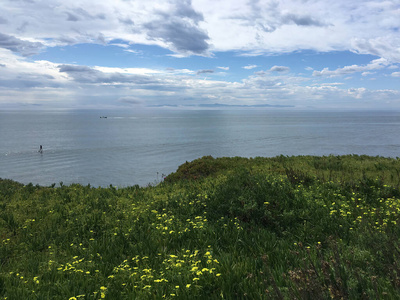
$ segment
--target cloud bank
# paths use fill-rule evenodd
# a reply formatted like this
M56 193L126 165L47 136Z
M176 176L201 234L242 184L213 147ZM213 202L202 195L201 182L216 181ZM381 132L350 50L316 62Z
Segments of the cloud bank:
M385 67L389 65L389 61L384 58L380 58L382 59L378 59L374 60L367 65L363 66L356 65L346 66L342 68L339 68L335 70L330 70L327 68L325 68L321 71L315 71L313 72L313 76L331 76L331 77L351 74L359 72L363 72L367 75L372 73L367 71L383 69Z
M28 56L39 53L44 47L43 43L38 42L31 42L26 40L22 40L13 36L1 33L0 34L0 48L8 49L9 50L14 52L19 53L24 56Z
M24 58L20 58L8 50L0 52L0 58L7 57L8 64L1 67L0 78L0 104L10 104L10 99L23 99L24 103L39 104L51 107L73 107L78 108L93 107L161 107L215 108L286 107L366 107L370 104L384 102L395 105L400 105L400 91L391 89L348 88L342 81L329 83L314 81L322 77L302 77L289 72L289 67L273 66L237 81L227 81L216 77L217 73L210 69L196 71L184 69L161 69L157 70L140 68L112 68L67 64L58 64L47 61L37 61L31 62ZM372 60L369 64L357 68L352 66L352 71L379 68L385 62ZM204 78L198 74L213 74L213 79ZM398 72L391 72L392 78L398 78ZM343 72L343 68L336 72Z
M0 104L20 101L58 105L85 106L90 101L97 101L103 104L157 106L161 105L205 107L209 105L245 107L292 106L367 106L373 103L383 103L400 107L399 89L394 87L400 75L396 69L400 63L400 3L396 0L339 0L332 2L321 0L283 0L220 0L157 0L135 1L120 0L97 2L90 0L66 1L6 1L2 2L0 13ZM37 54L67 46L78 46L92 44L123 49L123 54L142 56L150 67L131 65L126 69L117 64L103 65L101 60L89 63L78 63L74 60L45 58L37 59ZM301 53L307 51L314 53L349 52L359 55L369 55L370 60L357 63L314 65L311 60L300 72L295 70L297 62L275 61L271 58L290 53ZM164 49L165 65L152 64L144 50L131 49L138 45L155 46ZM366 87L350 80L357 76L366 82L380 76L388 81L385 87ZM247 57L248 61L236 65L234 59L217 60L227 53L236 57ZM170 57L183 59L181 64L167 65ZM252 61L253 57L269 58L268 62ZM193 56L198 60L189 61Z
M384 1L374 0L368 1L358 0L352 1L338 0L333 3L321 0L311 1L290 0L286 1L266 0L238 1L186 0L170 1L150 0L145 2L117 0L99 3L92 0L68 1L55 0L50 2L46 1L3 1L0 16L0 24L2 24L1 47L26 55L31 55L46 46L86 43L101 43L105 44L117 39L130 43L157 45L168 49L177 54L209 56L215 51L241 51L250 55L289 52L308 49L319 51L352 51L363 54L371 54L396 62L400 62L399 14L400 8L398 1L392 0Z

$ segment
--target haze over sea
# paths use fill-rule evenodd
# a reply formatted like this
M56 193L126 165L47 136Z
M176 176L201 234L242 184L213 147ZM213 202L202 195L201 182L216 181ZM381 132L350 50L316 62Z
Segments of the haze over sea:
M30 183L44 185L62 182L66 184L77 183L95 186L119 186L144 185L161 181L162 175L174 172L182 163L207 155L215 157L232 156L252 157L261 156L271 157L279 155L322 155L363 154L375 156L395 157L400 156L400 113L384 111L331 112L311 111L272 110L200 110L196 111L168 110L160 110L136 112L66 111L0 111L0 178L12 179L26 184ZM43 145L43 154L38 153L39 145ZM99 118L104 115L108 118Z

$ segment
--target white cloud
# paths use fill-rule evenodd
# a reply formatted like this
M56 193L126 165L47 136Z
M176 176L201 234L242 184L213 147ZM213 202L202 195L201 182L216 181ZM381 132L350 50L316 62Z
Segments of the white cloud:
M241 106L256 105L299 105L336 106L339 98L342 105L351 105L351 101L374 101L378 103L383 100L398 98L400 92L392 90L375 91L364 88L344 88L341 82L314 84L311 79L285 75L273 76L272 73L254 74L240 81L206 80L196 75L194 70L159 70L127 68L91 67L80 65L60 65L45 61L38 61L30 62L4 49L0 54L0 59L7 57L7 64L0 74L0 104L4 105L13 101L20 103L45 105L49 107L60 107L61 104L70 107L117 107L173 105L183 106L188 105L236 105ZM14 87L1 88L1 84L11 84L7 80L14 80ZM213 71L204 69L199 71Z
M318 83L311 85L314 86L340 86L344 84L342 83L334 82L332 83Z
M327 76L332 77L346 75L355 73L360 72L364 72L365 75L371 74L370 70L377 70L382 69L389 65L389 61L383 58L379 58L381 59L376 59L372 61L367 65L363 66L356 65L346 66L342 68L339 68L335 70L329 70L329 68L325 68L321 71L316 71L316 69L313 73L313 76Z
M365 39L361 38L353 38L351 45L351 50L357 53L364 54L370 54L385 58L392 62L400 62L400 38L396 36L389 35L384 36L380 36L378 37Z
M290 68L285 66L275 66L271 67L269 71L272 72L286 73L290 71Z
M129 44L117 43L110 43L109 45L120 47L126 49L130 47L130 46Z
M137 55L142 54L143 54L143 52L138 50L126 49L123 50L126 52L132 53L135 54L139 54Z
M91 0L82 0L70 2L56 0L51 2L31 2L27 4L20 1L11 1L2 5L2 10L5 15L9 15L4 30L17 38L23 38L32 37L39 40L48 46L84 43L97 43L104 44L116 39L128 42L158 45L179 53L188 54L207 55L209 46L207 42L208 38L207 32L198 25L204 20L201 12L194 10L190 0L178 1L165 1L149 0L144 3L119 0L100 4ZM25 24L21 30L20 24Z
M105 44L117 39L129 43L158 45L171 50L182 56L193 55L211 55L210 51L243 51L250 55L287 52L305 49L320 51L344 51L349 50L359 53L376 55L394 62L400 62L400 39L396 30L399 26L399 7L397 1L364 0L338 0L333 3L322 0L306 1L289 0L285 1L268 0L250 1L237 1L223 0L216 2L212 0L188 0L174 1L148 0L144 2L119 0L100 2L89 0L67 1L56 0L52 1L3 1L0 22L2 26L2 32L20 41L35 42L48 46L84 43L94 43Z
M122 105L131 103L158 104L163 101L175 104L184 104L185 99L197 99L198 103L205 101L242 105L246 103L259 104L267 102L289 104L312 101L333 102L342 99L375 100L399 97L396 90L371 90L364 88L347 88L352 84L330 83L314 84L327 77L346 76L343 80L356 73L366 76L385 68L395 70L400 62L400 40L398 33L400 9L396 0L313 1L241 0L237 1L223 0L166 0L129 1L121 0L97 2L90 0L65 1L54 0L50 1L3 1L0 13L0 103L11 101L33 102L65 101L69 103L100 101ZM320 52L343 51L374 55L378 58L365 65L349 64L341 68L330 67L317 70L307 66L306 71L313 71L314 78L290 74L292 66L274 66L269 69L255 73L242 80L235 75L226 80L210 80L196 74L211 74L215 70L207 69L219 64L215 69L229 71L227 60L217 62L212 66L190 64L193 69L167 69L168 63L157 68L120 68L104 65L88 66L69 63L59 64L44 60L36 61L30 56L44 51L46 47L91 43L116 46L135 54L147 54L129 47L133 45L156 45L170 50L173 57L187 57L191 55L212 56L229 50L239 56L249 56L279 54L308 49ZM260 67L256 64L242 67L249 70ZM241 64L253 63L264 64L258 60L249 60ZM390 76L399 77L399 72L393 72Z
M213 47L220 50L243 50L254 55L266 53L287 52L303 49L310 49L318 51L329 51L352 50L372 54L381 53L382 57L394 60L399 52L398 42L394 42L397 36L397 32L391 29L398 27L398 16L399 8L394 1L366 1L358 0L350 2L343 0L333 2L321 1L235 1L235 4L227 5L225 1L219 1L219 5L210 5L209 0L201 0L194 2L195 8L202 11L206 22L203 26L208 31ZM385 51L379 50L380 46L378 42L381 36L386 36L384 43L388 46ZM369 47L364 47L356 43L362 40L372 45ZM383 20L392 20L387 23Z
M362 76L366 76L371 75L376 73L374 72L364 71L366 72L361 73Z
M93 68L102 72L109 73L113 73L132 74L143 75L158 74L162 74L165 72L163 71L154 69L146 68L123 68L111 67L95 66ZM176 71L178 70L173 70Z
M259 67L256 65L248 65L241 68L243 68L249 70Z

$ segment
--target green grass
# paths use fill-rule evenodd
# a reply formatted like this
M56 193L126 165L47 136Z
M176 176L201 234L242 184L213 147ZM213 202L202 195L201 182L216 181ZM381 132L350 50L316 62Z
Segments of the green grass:
M315 157L311 156L262 158L218 158L206 157L184 164L157 186L117 188L97 188L79 185L45 187L19 184L10 180L0 180L0 299L246 299L398 299L400 294L400 159L349 155L341 156Z

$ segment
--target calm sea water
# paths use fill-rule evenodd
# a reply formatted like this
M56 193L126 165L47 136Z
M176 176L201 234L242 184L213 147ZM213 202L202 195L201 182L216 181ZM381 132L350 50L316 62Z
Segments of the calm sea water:
M180 164L207 155L216 157L229 156L255 157L260 156L294 155L365 154L375 156L400 157L400 112L308 112L267 110L265 111L159 111L136 113L123 112L73 111L52 112L46 111L0 111L0 178L12 179L26 184L30 182L42 185L62 182L66 184L74 183L89 184L96 186L128 186L136 184L143 185L160 181L162 174L168 174L175 171ZM43 145L43 154L38 153L39 145ZM99 117L107 114L107 118Z

